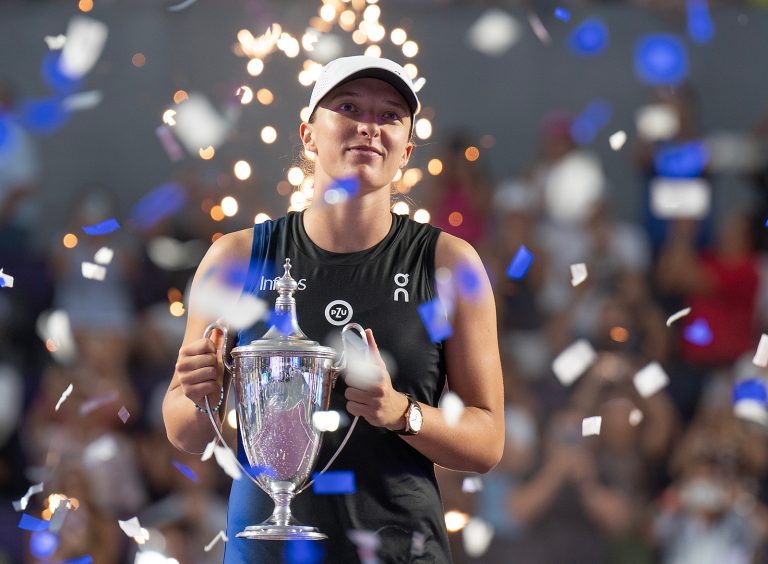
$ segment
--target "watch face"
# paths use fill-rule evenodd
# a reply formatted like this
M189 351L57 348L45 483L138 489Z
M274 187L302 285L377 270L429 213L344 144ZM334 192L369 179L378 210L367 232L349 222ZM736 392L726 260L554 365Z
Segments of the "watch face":
M411 408L409 415L409 426L413 431L418 432L422 425L422 414L420 410L416 408Z

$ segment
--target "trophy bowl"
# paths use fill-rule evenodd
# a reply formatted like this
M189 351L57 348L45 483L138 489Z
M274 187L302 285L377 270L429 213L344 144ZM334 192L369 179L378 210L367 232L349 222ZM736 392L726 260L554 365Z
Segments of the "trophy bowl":
M276 298L271 327L262 338L227 352L227 327L217 321L206 328L204 335L208 339L215 328L224 333L222 359L234 382L239 427L244 451L251 467L257 470L256 476L244 469L247 475L272 498L275 505L272 515L260 524L247 526L237 537L261 540L319 540L328 538L314 527L302 525L291 515L290 504L292 498L308 486L307 482L315 465L324 434L313 426L313 414L329 409L332 389L345 364L344 355L307 338L298 325L294 293L298 285L290 275L290 259L286 259L284 275L275 283L280 297ZM356 323L349 323L342 330L342 343L350 329L358 332L362 340L358 346L368 349L364 329ZM344 445L356 422L355 418L339 448L329 461L327 468ZM226 446L211 413L207 399L210 420L222 444Z

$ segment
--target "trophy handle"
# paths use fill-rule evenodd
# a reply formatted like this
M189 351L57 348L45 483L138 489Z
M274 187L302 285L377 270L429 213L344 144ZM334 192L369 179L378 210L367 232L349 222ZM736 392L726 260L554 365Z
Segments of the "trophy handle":
M234 368L229 358L230 356L228 334L228 326L220 320L217 320L207 326L202 337L209 339L214 329L219 329L223 335L223 342L221 355L224 366L230 374L234 374Z

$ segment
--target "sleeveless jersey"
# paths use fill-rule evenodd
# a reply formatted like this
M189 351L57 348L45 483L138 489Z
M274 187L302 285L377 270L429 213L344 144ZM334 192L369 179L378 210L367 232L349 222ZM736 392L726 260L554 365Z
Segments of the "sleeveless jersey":
M435 298L435 248L440 229L394 214L391 229L382 241L367 250L351 253L333 253L317 247L305 233L302 213L292 212L281 218L254 226L253 246L244 290L265 300L273 307L277 294L273 283L283 274L285 258L291 258L291 276L299 283L295 296L299 324L307 337L328 346L338 345L341 327L352 321L372 330L380 350L390 355L388 364L394 389L409 393L420 402L436 407L445 383L445 367L442 343L433 343L419 315L418 306ZM302 524L318 527L329 539L318 542L325 559L312 561L343 564L360 562L356 545L347 537L350 530L376 531L380 541L379 556L381 563L448 563L451 558L442 505L432 462L390 430L373 427L361 417L349 440L329 470L346 470L354 472L355 493L318 496L309 488L292 499L291 511ZM225 564L294 562L285 555L292 549L285 542L241 539L234 536L247 525L259 524L270 516L274 506L270 498L246 477L233 482L229 502ZM323 469L348 430L344 426L335 432L325 432L315 471ZM332 393L331 408L346 414L345 382L340 376ZM238 346L260 338L269 327L260 322L238 334ZM247 468L247 463L238 432L238 457Z

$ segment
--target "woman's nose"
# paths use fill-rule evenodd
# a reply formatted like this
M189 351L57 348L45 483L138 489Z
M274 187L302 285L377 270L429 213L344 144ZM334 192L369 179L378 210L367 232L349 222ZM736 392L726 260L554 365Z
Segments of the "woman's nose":
M366 114L361 116L360 120L358 123L358 132L371 138L377 137L380 132L379 124L376 120L376 117L372 114Z

